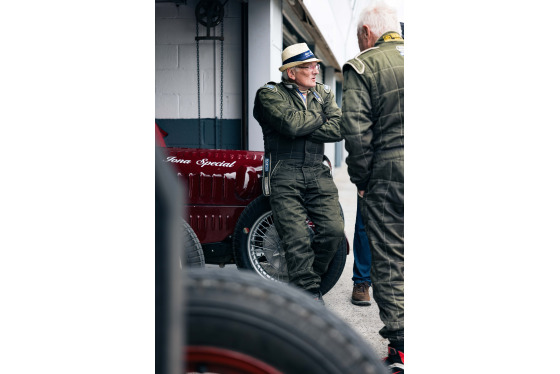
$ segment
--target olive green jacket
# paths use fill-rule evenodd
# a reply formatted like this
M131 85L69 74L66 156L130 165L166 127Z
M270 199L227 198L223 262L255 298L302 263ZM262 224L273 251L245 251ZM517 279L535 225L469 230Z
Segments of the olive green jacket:
M345 147L349 154L346 160L351 181L356 184L359 190L365 190L370 176L370 171L374 162L379 159L389 159L393 157L403 157L404 149L404 41L398 33L388 32L381 36L373 47L362 52L343 66L344 83L343 90L341 133L345 140Z
M313 162L323 162L324 142L335 142L343 139L340 132L341 110L337 105L333 93L329 87L319 83L307 93L307 104L305 104L293 83L285 82L278 83L270 82L259 88L256 94L253 115L262 128L266 155L271 155L271 167L279 160L287 158Z

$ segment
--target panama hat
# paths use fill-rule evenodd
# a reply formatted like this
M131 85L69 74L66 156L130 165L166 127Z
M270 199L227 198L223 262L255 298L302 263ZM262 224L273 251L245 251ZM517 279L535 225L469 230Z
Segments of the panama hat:
M299 44L294 44L284 49L282 53L282 61L283 65L278 69L282 72L287 69L304 63L316 61L319 62L322 60L316 58L312 51L309 48L306 43L297 43Z

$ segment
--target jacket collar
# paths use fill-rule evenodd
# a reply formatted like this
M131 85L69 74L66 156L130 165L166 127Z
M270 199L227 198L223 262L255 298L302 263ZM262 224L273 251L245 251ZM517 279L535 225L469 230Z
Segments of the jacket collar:
M379 48L382 44L389 42L401 41L405 41L404 40L398 33L389 31L383 34L376 42L373 47L364 50L359 52L354 58L357 58L367 52L371 50ZM355 69L361 74L362 71L363 73L363 68L361 72L360 70L362 69Z
M316 90L314 86L308 90L307 99L308 100L311 98L315 98L318 102L322 103L322 100L320 96ZM297 92L296 89L298 89L297 85L294 83L289 81L283 80L282 79L282 83L287 90L292 90Z
M405 41L404 40L399 33L390 31L385 33L378 39L374 45L374 47L375 47L387 42L401 41Z

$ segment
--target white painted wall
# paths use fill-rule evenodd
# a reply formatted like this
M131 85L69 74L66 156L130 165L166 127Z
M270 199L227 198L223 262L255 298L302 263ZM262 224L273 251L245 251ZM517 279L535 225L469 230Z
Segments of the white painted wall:
M257 1L249 1L248 6L248 48L248 69L249 73L248 84L248 112L249 116L248 123L248 150L264 151L264 144L261 127L252 115L256 91L267 82L271 81L280 82L282 73L278 70L281 65L281 58L283 38L282 29L282 0L259 0Z
M196 3L188 2L188 5L177 6L173 3L155 3L155 118L175 119L180 118L198 118L196 43L196 26L195 9ZM229 1L225 6L224 29L224 70L223 119L241 119L241 7L238 1ZM220 118L220 41L199 41L199 48L201 103L201 118ZM221 24L211 29L211 36L221 36ZM199 36L206 36L206 27L199 24Z

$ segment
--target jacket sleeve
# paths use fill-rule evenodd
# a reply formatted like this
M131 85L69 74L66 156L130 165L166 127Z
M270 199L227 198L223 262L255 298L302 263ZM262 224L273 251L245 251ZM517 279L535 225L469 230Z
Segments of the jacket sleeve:
M256 95L255 101L254 116L259 123L267 123L276 131L291 138L304 136L309 134L322 125L325 117L321 111L309 110L300 110L292 104L277 91L264 88L259 90Z
M322 143L337 142L342 140L342 136L340 130L340 125L342 118L342 113L335 100L332 91L324 94L322 108L324 114L328 120L320 127L312 132L308 137L309 140L318 143Z
M341 133L345 140L345 147L348 152L348 156L346 161L351 182L355 184L359 190L365 190L369 181L370 173L370 165L372 164L373 152L372 137L373 139L372 104L370 93L363 75L359 74L351 67L345 65L344 74L344 82L342 108L343 113L341 127Z

